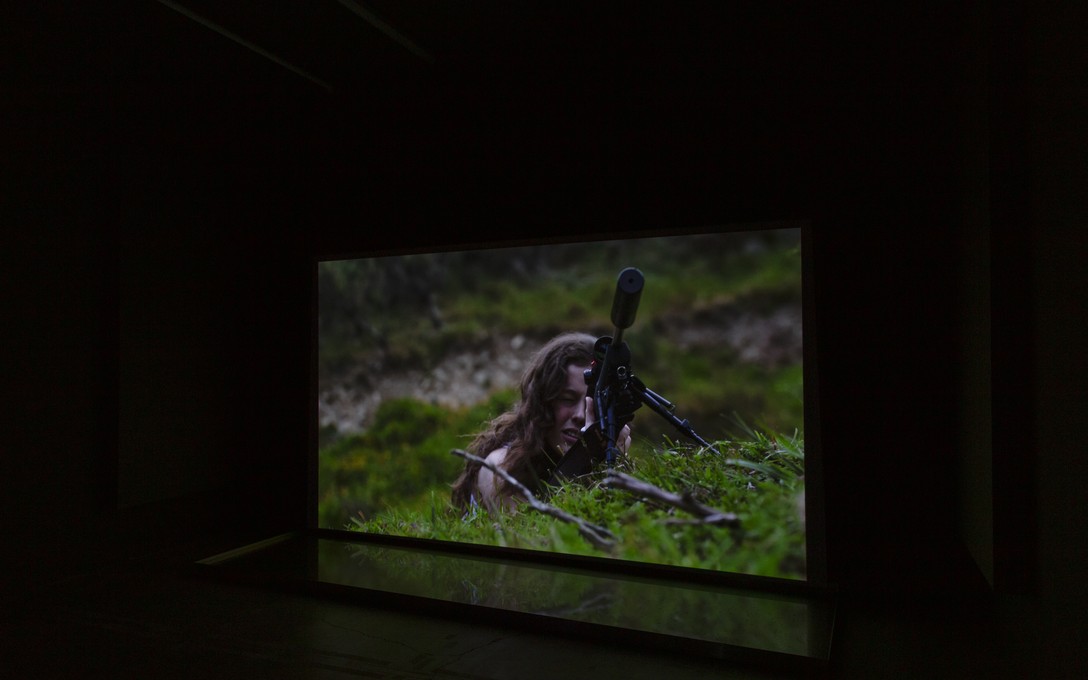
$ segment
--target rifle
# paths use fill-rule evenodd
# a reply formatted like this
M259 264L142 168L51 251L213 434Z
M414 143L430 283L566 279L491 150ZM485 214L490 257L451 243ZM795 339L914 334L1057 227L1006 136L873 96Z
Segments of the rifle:
M608 468L612 468L619 453L616 443L616 437L624 425L633 419L635 410L644 404L671 424L683 435L705 447L717 452L715 448L695 431L688 420L675 416L676 405L647 387L633 372L631 365L631 350L623 339L623 332L634 324L645 280L641 271L631 266L620 271L611 312L611 320L614 327L613 335L599 337L594 346L594 359L590 368L583 372L587 386L592 393L604 451L604 462Z

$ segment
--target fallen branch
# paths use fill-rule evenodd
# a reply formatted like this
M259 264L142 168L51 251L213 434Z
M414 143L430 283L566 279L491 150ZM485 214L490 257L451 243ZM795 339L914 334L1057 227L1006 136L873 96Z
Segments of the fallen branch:
M530 507L537 511L565 522L574 524L582 535L592 544L599 549L609 549L615 544L615 537L607 528L593 524L537 499L524 485L506 471L483 459L460 449L453 449L451 453L467 460L481 465L500 477L507 483L515 487L525 498Z
M728 513L705 505L695 500L690 493L676 494L620 472L613 471L601 481L603 487L625 490L687 512L700 518L693 523L722 525L732 527L740 527L740 519L733 513ZM672 523L686 523L682 520L673 520Z

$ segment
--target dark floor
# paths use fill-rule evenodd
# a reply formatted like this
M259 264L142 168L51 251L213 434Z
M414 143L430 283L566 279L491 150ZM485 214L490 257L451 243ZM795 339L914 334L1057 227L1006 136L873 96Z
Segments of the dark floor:
M10 677L303 678L515 678L688 677L763 678L776 676L728 666L718 661L535 634L488 625L433 618L246 585L225 583L176 572L150 570L81 576L59 584L14 618L5 642L13 656L4 664Z
M533 632L522 628L442 618L200 576L192 568L193 560L212 555L225 546L213 540L152 549L128 538L105 555L81 555L89 544L76 542L71 552L62 544L37 549L50 567L9 581L0 676L16 678L98 677L105 678L518 678L790 678L799 673L762 669L730 661ZM1082 638L1078 633L1050 641L1030 632L1047 616L1033 606L951 603L946 597L895 600L876 592L842 602L830 666L814 675L837 678L1041 678L1075 677L1083 668L1067 645ZM1071 623L1083 616L1067 611Z

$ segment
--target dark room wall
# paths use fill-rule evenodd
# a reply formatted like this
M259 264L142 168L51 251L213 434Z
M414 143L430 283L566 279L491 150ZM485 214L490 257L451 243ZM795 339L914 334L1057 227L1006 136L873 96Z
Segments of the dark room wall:
M1030 15L1027 103L1026 148L1029 172L1028 213L1033 235L1030 252L1031 304L1029 311L1033 357L1030 394L1035 475L1034 495L1037 538L1034 573L1036 591L1043 600L1054 604L1054 610L1043 613L1063 633L1042 643L1049 649L1060 643L1072 649L1083 648L1088 627L1082 611L1088 589L1082 568L1085 561L1085 524L1082 513L1088 469L1083 447L1076 444L1084 428L1088 407L1084 347L1088 346L1084 320L1088 299L1084 262L1088 261L1088 241L1084 229L1088 222L1088 206L1083 189L1088 183L1088 166L1084 161L1087 148L1084 122L1088 107L1088 55L1083 48L1083 34L1088 22L1083 6L1054 6Z
M37 296L22 309L38 325L36 307L51 306L66 342L80 342L81 354L54 353L45 342L32 349L39 365L74 366L53 371L64 384L34 386L71 409L71 392L93 407L94 445L85 432L44 424L51 437L71 437L81 446L49 445L61 465L31 465L25 488L41 488L49 504L66 501L69 486L80 500L109 510L237 487L239 499L216 493L228 514L260 497L273 524L288 529L298 519L295 484L303 472L308 260L312 251L415 245L434 226L451 242L681 227L748 219L808 217L816 220L818 323L833 554L859 553L851 570L869 562L911 573L886 537L951 539L951 478L927 473L950 458L946 436L956 421L950 388L953 325L946 291L956 283L957 248L930 245L958 241L958 175L947 161L960 153L953 114L959 15L934 30L925 16L726 9L701 15L692 9L624 17L600 8L561 42L554 27L526 49L512 37L455 72L440 72L433 89L366 88L333 94L176 13L150 5L122 15L45 16L62 29L59 53L27 40L46 64L28 84L21 120L44 146L23 146L39 183L23 200L41 226L28 226L22 266L31 280L48 271L45 261L30 264L35 248L56 243L67 248L54 265L83 297ZM929 503L906 514L920 485L928 486ZM105 358L87 369L85 342ZM15 517L40 514L23 502Z
M257 537L289 527L303 511L303 498L287 489L304 474L305 418L309 300L305 221L300 222L299 178L310 171L301 149L311 131L311 99L275 66L153 2L119 7L108 3L84 12L42 5L7 23L15 68L5 82L3 296L5 370L3 529L20 547L11 585L110 559L139 534L142 548L151 550L157 536L200 535L217 529Z
M503 55L495 67L434 75L436 85L330 92L154 4L111 13L40 12L25 31L11 29L11 45L30 68L13 73L5 148L3 341L6 359L3 530L26 547L13 568L32 581L31 562L61 570L73 546L128 544L119 508L142 515L144 532L200 533L223 523L241 540L300 527L305 517L310 259L321 252L501 238L629 231L772 217L813 219L820 387L831 577L847 589L913 592L973 587L1006 574L1018 592L1082 590L1070 544L1083 524L1072 511L1084 474L1074 441L1083 409L1082 366L1055 359L1084 344L1067 319L1083 307L1082 252L1071 245L1084 215L1075 208L1077 111L1083 111L1083 81L1048 80L1025 109L1017 91L1000 90L1009 71L991 71L983 94L975 77L985 68L1025 68L1018 52L993 48L991 26L974 8L758 12L732 24L725 14L692 30L682 13L669 13L672 30L655 34L652 21L583 24L610 29ZM991 385L983 360L987 299L992 300L994 332L1013 332L993 347L995 455L969 433L987 427L983 400ZM1064 19L1055 13L1018 38L1039 47ZM1043 64L1062 63L1071 50L1065 43L1036 55ZM674 71L664 66L681 44L698 48ZM211 507L190 517L167 508ZM989 115L984 137L971 121ZM1006 431L1019 412L1032 420Z
M130 43L133 60L124 71L126 93L119 110L127 122L119 140L125 150L123 217L118 223L117 307L119 380L117 501L122 508L201 493L214 493L230 512L237 504L279 526L290 525L303 502L284 488L306 472L298 452L306 446L305 398L308 376L309 271L306 256L312 224L307 216L311 156L306 145L315 128L317 105L309 85L272 62L163 7L148 7L138 25L144 30Z

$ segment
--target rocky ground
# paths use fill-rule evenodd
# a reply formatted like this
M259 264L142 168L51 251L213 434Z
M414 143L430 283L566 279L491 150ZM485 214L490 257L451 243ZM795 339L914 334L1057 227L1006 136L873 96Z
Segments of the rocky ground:
M529 358L540 345L522 336L510 339L496 338L470 351L461 351L450 354L430 370L382 372L360 367L319 385L318 406L319 425L323 427L333 426L341 434L364 431L384 399L409 397L452 408L468 406L484 400L495 390L516 384ZM662 325L661 329L679 348L690 349L727 344L733 347L741 361L766 365L778 365L801 360L801 311L799 306L784 306L762 316L729 307L704 310L693 317Z

